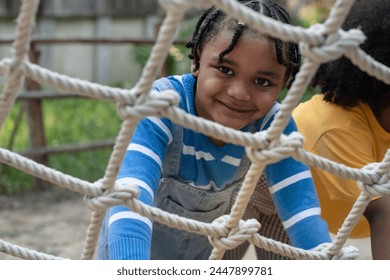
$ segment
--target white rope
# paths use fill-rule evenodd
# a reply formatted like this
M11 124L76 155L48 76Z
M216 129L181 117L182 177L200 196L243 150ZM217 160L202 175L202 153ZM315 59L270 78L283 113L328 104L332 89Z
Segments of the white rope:
M84 203L91 209L92 213L83 250L80 259L92 259L103 217L107 208L121 204L150 219L168 226L207 236L213 248L210 259L221 259L225 251L232 249L247 241L258 247L296 259L356 259L359 251L353 247L344 247L347 238L373 196L390 195L390 152L387 153L382 162L369 164L361 169L352 168L309 153L302 148L303 137L297 132L287 136L282 133L288 122L292 111L301 99L319 65L338 58L344 55L364 71L385 82L390 84L390 69L363 52L358 46L366 39L360 30L341 31L340 27L344 21L354 1L350 0L340 0L335 3L325 24L316 24L306 29L301 27L288 25L258 14L234 0L158 0L167 13L150 56L135 87L131 89L114 88L67 76L30 63L26 57L39 1L24 0L22 4L17 23L15 40L13 46L13 57L0 60L0 75L6 76L6 83L0 99L0 128L4 122L26 76L40 83L67 92L84 96L108 100L118 104L118 114L123 122L103 178L93 183L81 180L42 165L15 153L0 148L0 162L67 189L84 195ZM151 94L151 87L165 60L185 13L191 8L204 9L213 5L241 20L255 29L283 40L299 43L304 60L299 72L269 129L254 134L241 132L186 113L178 108L178 94L173 91L166 91L157 95ZM245 147L252 164L246 175L230 214L219 218L211 223L205 223L181 217L144 204L138 198L139 190L137 186L123 187L116 185L115 180L128 144L139 119L151 116L167 117L178 124L206 135ZM332 243L323 244L312 250L303 250L259 235L258 231L261 226L256 220L241 220L260 176L267 165L291 156L300 161L343 177L358 181L361 193ZM63 259L34 251L0 240L0 251L19 258L28 259Z
M12 105L16 99L18 91L21 87L23 85L24 77L22 70L22 65L26 55L28 54L30 37L32 30L35 24L35 15L39 2L38 0L31 1L23 1L19 15L17 19L16 39L14 40L13 47L13 58L7 72L8 76L3 93L0 96L0 129L2 127Z

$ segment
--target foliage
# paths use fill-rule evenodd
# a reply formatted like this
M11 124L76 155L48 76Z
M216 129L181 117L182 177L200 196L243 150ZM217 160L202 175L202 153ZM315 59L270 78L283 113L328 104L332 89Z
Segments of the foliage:
M169 51L164 67L162 75L169 75L186 73L190 71L191 62L188 58L188 49L182 44L177 43L172 46ZM153 46L147 45L138 45L133 48L133 55L136 62L141 66L145 65L150 54ZM188 40L192 33L194 26L196 22L197 18L189 18L181 24L179 33L176 39L180 42L186 40Z
M106 139L115 138L118 134L121 122L116 113L115 104L106 101L82 98L67 98L69 99L46 100L43 103L43 110L47 147L56 147L66 144L79 143L95 141ZM89 181L94 181L103 177L104 173L111 151L112 150L111 149L98 149L74 153L54 154L49 156L49 165L53 168L67 174ZM14 128L13 124L20 106L19 101L12 109L2 130L2 136L0 139L0 144L2 147L11 148L16 151L23 151L27 150L29 145L28 138L28 130L25 118L23 118L16 132L14 145L10 147L10 136ZM0 193L16 193L30 188L35 185L35 178L11 167L3 164L0 171Z
M304 93L300 101L301 102L303 102L309 100L314 94L319 93L319 89L317 88L315 88L309 87ZM283 88L277 99L278 102L283 102L283 101L286 96L288 91L287 88Z

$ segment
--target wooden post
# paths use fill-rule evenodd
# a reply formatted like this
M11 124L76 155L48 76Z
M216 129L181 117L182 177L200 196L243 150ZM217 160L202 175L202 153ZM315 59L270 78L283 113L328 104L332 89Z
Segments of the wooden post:
M43 116L42 109L42 100L37 98L38 99L30 99L21 101L25 112L29 133L29 149L33 150L37 148L46 148L46 142L44 130ZM33 43L31 43L29 58L32 63L38 64L39 56L39 51L36 50L36 45ZM25 88L29 91L34 91L39 90L40 86L38 83L30 79L27 79ZM42 155L35 155L31 157L34 161L46 165L49 163L47 154ZM37 178L37 187L42 189L46 187L47 183Z

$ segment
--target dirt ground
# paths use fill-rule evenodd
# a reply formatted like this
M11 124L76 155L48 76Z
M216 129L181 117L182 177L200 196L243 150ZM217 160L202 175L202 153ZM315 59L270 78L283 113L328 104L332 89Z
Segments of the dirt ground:
M54 191L47 191L40 193L26 193L22 195L14 196L0 196L0 238L5 241L20 246L60 257L71 259L80 259L89 223L90 215L90 211L84 204L82 195L63 190L56 190ZM0 252L0 259L17 259Z
M84 204L82 195L77 194L64 190L56 190L47 191L40 193L26 193L22 195L14 196L0 196L0 239L16 245L64 258L71 259L80 259L88 227L91 212ZM371 259L369 239L361 239L359 240L351 240L346 243L356 246L360 251L360 255L359 259ZM0 260L19 259L0 252ZM254 249L250 248L244 259L254 259Z

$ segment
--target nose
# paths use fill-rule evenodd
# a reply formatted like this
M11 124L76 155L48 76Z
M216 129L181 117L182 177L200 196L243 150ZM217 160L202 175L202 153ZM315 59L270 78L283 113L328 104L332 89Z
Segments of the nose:
M244 101L249 101L250 99L250 92L248 88L244 83L239 81L234 81L236 82L229 83L227 90L227 94L237 100Z

